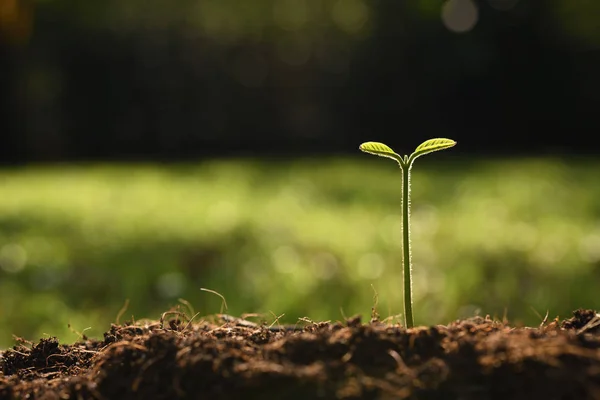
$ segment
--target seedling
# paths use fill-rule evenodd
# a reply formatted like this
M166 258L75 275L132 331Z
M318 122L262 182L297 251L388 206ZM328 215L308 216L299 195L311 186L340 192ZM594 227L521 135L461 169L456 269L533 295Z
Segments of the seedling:
M416 158L429 153L453 147L456 143L454 140L443 138L434 138L426 141L419 145L410 156L405 155L401 156L393 151L390 147L382 143L376 142L366 142L360 145L360 150L367 153L379 156L393 159L398 163L402 171L402 198L403 266L404 288L404 300L405 322L406 327L411 329L414 325L412 306L412 278L411 276L412 270L410 240L410 176L412 166Z

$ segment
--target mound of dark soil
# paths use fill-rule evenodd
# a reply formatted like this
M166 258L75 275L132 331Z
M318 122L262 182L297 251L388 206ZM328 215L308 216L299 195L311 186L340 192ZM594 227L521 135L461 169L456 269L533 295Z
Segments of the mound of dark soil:
M214 322L184 323L177 320L140 324L113 325L102 341L87 340L71 345L61 345L55 338L45 339L36 344L24 342L0 354L0 399L257 399L457 399L600 399L600 315L591 310L577 310L572 318L561 322L556 320L537 328L516 328L502 322L480 317L457 321L446 326L420 327L409 329L376 321L364 325L357 317L342 323L312 323L302 327L265 327L227 316Z

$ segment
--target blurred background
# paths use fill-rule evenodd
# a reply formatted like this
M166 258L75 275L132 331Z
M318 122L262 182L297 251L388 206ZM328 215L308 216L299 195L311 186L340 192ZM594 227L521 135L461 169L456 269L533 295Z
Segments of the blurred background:
M401 221L401 174L394 162L359 153L358 144L368 140L383 141L403 155L431 137L451 137L459 142L455 148L419 159L413 171L412 233L416 324L433 325L480 313L536 326L545 316L567 318L576 307L599 308L600 258L600 165L596 136L600 127L600 2L561 0L439 0L389 1L347 0L85 0L0 0L0 349L13 344L12 334L35 340L50 334L71 343L82 333L99 338L129 301L119 321L160 317L161 313L177 305L208 315L220 312L221 299L199 288L210 288L226 297L230 314L257 313L270 322L283 313L282 321L294 323L299 317L333 321L359 313L367 319L375 302L381 317L402 322Z

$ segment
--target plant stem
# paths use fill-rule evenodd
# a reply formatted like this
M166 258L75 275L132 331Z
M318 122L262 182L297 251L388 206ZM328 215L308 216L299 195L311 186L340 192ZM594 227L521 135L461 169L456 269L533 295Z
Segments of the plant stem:
M403 214L402 218L403 224L403 268L404 290L404 304L405 324L407 328L412 328L414 325L412 307L412 290L410 236L410 177L412 165L412 160L403 166L402 171L403 186L402 187L402 202Z

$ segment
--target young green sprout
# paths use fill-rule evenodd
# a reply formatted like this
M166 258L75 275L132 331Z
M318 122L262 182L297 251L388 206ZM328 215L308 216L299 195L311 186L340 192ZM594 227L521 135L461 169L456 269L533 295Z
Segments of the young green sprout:
M402 199L403 265L404 287L404 304L405 324L408 329L414 326L412 306L412 279L411 275L412 269L411 260L410 237L410 172L415 159L425 154L449 148L457 144L454 140L443 138L434 138L426 141L419 145L410 156L404 155L403 157L396 153L388 146L382 143L376 142L366 142L360 145L360 150L367 153L379 156L393 159L398 163L402 171Z

